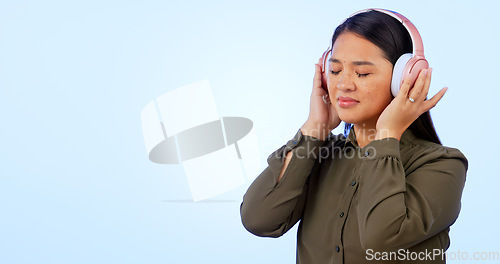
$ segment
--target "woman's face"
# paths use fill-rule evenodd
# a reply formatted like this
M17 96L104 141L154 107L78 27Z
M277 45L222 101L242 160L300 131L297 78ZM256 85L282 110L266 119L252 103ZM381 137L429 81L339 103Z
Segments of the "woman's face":
M390 91L393 65L383 55L383 51L371 42L351 32L344 32L339 35L334 44L331 57L329 61L329 71L327 75L328 89L331 100L341 120L353 124L374 127L380 115L393 98Z

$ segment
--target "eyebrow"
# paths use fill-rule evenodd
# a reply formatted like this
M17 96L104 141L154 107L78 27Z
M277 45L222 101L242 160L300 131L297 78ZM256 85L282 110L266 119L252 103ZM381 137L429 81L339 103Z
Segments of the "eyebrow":
M374 63L367 61L355 61L353 62L352 63L352 64L357 65L373 65L371 66L375 65ZM329 61L333 63L342 63L337 59L330 58Z

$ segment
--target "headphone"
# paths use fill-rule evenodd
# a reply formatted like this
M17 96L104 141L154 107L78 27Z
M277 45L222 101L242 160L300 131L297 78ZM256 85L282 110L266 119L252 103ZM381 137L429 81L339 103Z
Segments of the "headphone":
M399 91L402 84L408 76L410 80L410 87L413 86L421 70L427 68L429 66L424 54L423 42L419 33L415 26L404 16L394 11L383 9L374 8L372 9L365 9L352 14L349 18L357 14L374 10L391 16L399 21L406 28L410 35L412 42L413 49L412 53L406 53L399 57L394 66L392 75L391 88L392 95L395 97ZM326 74L325 69L333 47L331 45L323 54L319 61L322 63L322 83L326 86ZM340 23L343 24L347 19Z

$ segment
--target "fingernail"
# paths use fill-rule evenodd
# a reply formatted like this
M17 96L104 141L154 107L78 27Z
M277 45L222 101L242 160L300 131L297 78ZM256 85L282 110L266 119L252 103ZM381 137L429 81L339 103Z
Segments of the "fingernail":
M424 69L423 72L423 76L426 76L428 71L428 69Z

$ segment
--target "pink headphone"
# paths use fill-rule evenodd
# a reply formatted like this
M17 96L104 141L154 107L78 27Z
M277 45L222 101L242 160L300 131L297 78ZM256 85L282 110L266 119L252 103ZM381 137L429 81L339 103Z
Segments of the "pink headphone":
M387 14L401 22L411 36L413 47L412 53L403 54L396 62L394 66L391 84L391 91L393 96L396 96L404 80L409 76L412 87L415 82L419 73L423 69L428 68L428 63L424 55L423 43L420 34L414 25L404 16L396 12L390 10L373 8L375 9L367 9L359 11L351 15L349 18L357 14L373 10ZM332 47L330 46L323 54L320 60L322 63L322 78L323 84L326 84L326 76L325 69L327 65L327 61L331 54Z

